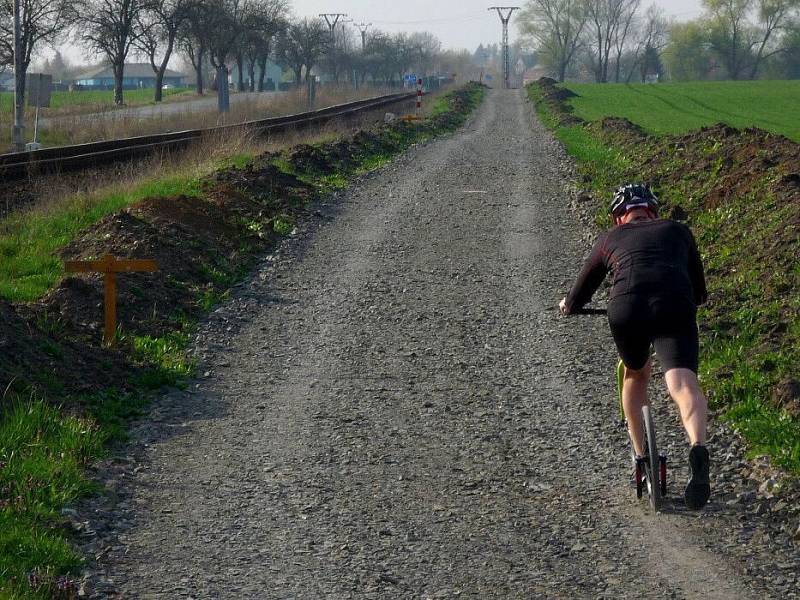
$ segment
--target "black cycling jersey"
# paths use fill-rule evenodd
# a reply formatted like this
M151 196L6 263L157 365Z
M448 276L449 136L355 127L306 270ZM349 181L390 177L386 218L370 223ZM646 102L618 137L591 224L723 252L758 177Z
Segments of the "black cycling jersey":
M696 320L696 305L706 302L707 294L701 260L692 232L684 225L670 220L648 219L619 226L601 235L566 300L567 312L573 312L588 302L610 270L613 275L608 312L609 325L619 353L625 365L636 370L643 368L650 356L650 345L654 345L664 370L683 368L697 372L699 348Z
M566 299L567 312L573 312L589 302L609 271L612 273L612 287L610 295L612 299L627 295L639 298L686 301L696 306L705 302L707 295L701 259L693 236L689 228L678 222L662 219L647 219L618 226L601 235L595 244L590 256Z

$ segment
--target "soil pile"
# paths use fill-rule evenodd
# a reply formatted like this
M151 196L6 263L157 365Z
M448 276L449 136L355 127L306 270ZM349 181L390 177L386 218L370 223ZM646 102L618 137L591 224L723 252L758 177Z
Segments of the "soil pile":
M0 398L5 398L7 393L25 392L32 386L39 388L65 388L68 392L79 393L110 386L124 380L125 365L120 355L113 352L107 353L96 347L86 346L80 341L64 335L62 323L58 314L53 314L40 307L20 307L19 310L0 298Z
M64 261L96 258L109 253L119 257L156 259L160 270L153 274L130 273L118 278L119 324L128 332L138 335L162 336L165 331L183 328L188 321L195 320L206 308L199 299L220 294L229 287L235 274L246 268L255 256L274 240L273 221L278 214L302 212L302 204L310 194L309 186L295 177L286 175L269 163L273 156L268 155L242 169L231 169L220 172L205 182L202 197L183 196L147 199L102 220L61 251ZM101 276L80 279L84 284L77 284L75 278L67 278L43 300L47 309L63 315L75 329L97 328L102 315L96 308L101 301L103 291Z
M557 117L560 126L565 127L584 124L586 121L572 113L572 107L565 102L567 100L578 95L567 88L558 87L558 81L547 77L539 79L537 83L542 93L544 101L551 113Z

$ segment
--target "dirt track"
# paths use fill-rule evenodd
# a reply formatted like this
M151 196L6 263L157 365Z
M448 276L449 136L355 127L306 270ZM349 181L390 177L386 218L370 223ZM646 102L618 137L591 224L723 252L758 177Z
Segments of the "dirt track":
M188 392L175 392L159 400L152 420L137 427L133 459L117 469L125 473L116 509L93 524L110 543L93 575L97 596L231 598L612 598L629 597L702 598L797 597L798 553L786 540L769 538L743 546L760 520L718 495L703 514L683 510L678 480L684 481L684 449L672 408L660 401L659 424L671 443L673 486L666 514L654 516L631 496L624 433L616 426L612 384L613 348L602 318L560 319L554 310L585 250L581 229L562 199L567 159L518 92L494 91L463 132L416 149L320 209L319 218L282 247L202 328L196 345L204 378ZM729 442L717 433L711 453L718 459Z

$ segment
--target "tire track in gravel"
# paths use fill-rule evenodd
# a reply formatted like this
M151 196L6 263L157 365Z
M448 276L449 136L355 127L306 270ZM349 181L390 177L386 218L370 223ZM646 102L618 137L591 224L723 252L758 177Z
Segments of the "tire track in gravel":
M113 529L116 542L99 564L101 594L154 598L613 598L633 596L676 598L742 598L769 595L763 583L745 580L745 555L713 545L734 516L713 510L696 516L676 508L656 517L634 501L627 483L625 435L613 422L613 344L601 319L558 319L553 309L584 251L578 230L563 200L567 159L518 92L494 91L462 132L420 147L354 186L272 256L200 330L196 349L206 376L188 392L175 392L160 399L150 421L135 429L139 466L121 493ZM664 411L661 428L675 425Z

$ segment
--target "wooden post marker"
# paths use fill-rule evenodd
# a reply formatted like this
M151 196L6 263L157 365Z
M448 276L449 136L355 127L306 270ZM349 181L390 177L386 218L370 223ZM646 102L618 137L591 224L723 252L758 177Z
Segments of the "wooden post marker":
M119 259L109 254L102 259L93 261L65 261L65 268L66 272L92 272L104 274L104 296L105 318L104 343L108 345L112 345L116 329L116 273L143 272L154 272L158 270L158 266L155 260L127 259Z

